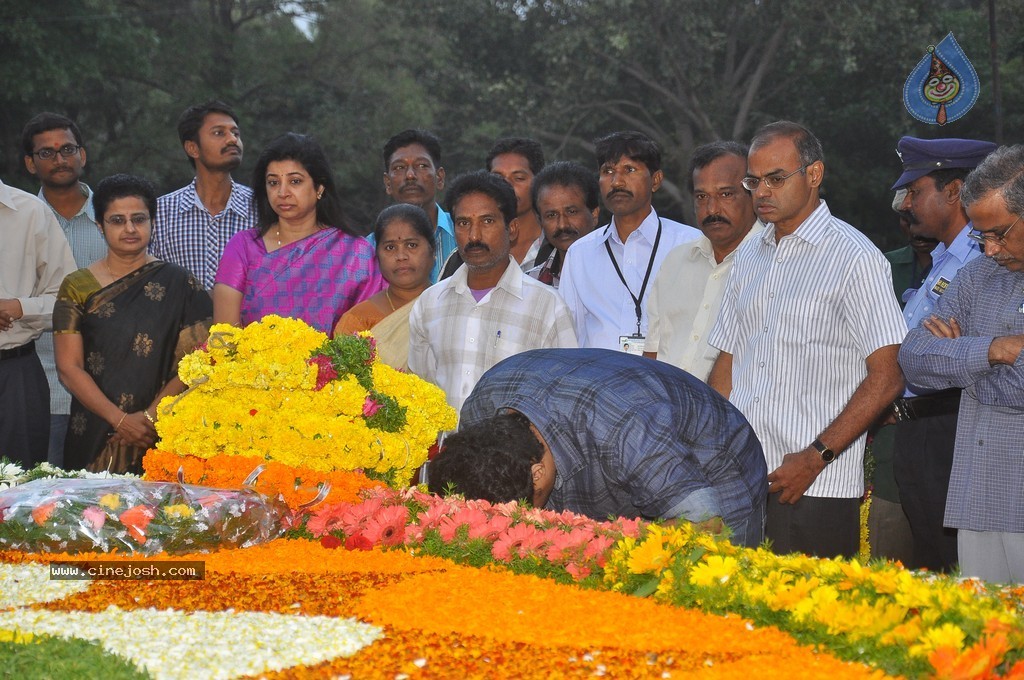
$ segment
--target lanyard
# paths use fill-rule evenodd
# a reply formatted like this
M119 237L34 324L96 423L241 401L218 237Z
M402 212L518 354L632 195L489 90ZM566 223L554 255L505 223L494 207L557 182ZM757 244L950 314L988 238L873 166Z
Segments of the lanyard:
M606 251L620 280L623 284L634 302L637 322L637 336L641 335L642 302L652 271L662 232L662 224L659 216L656 236L644 279L640 290L639 297L633 294L629 287L613 254L608 239L605 240Z

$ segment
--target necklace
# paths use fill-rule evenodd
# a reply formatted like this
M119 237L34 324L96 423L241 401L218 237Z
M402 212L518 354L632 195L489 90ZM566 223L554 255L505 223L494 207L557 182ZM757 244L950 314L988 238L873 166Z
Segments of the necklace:
M390 294L390 288L386 288L388 289L385 289L386 296L391 307L392 312L396 311L396 309Z
M104 267L109 275L113 281L117 281L122 277L115 276L109 266L108 258L104 258L103 263Z
M276 243L279 248L282 244L281 237L280 229L279 226L276 230L277 240L276 238Z
M308 234L301 235L289 243L299 240L317 232L324 228L322 226L319 222L317 222L314 229ZM275 228L276 240L276 244L278 247L282 247L282 240L280 226Z

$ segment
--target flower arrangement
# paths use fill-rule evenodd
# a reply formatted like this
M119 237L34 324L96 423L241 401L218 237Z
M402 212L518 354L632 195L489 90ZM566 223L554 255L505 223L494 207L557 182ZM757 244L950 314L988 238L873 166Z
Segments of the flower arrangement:
M776 625L806 641L825 644L845 659L871 659L888 671L910 676L933 674L943 677L994 677L998 668L1009 677L1024 677L1024 621L1018 604L1009 606L998 590L977 581L915 573L888 561L865 566L856 560L822 559L801 555L777 555L764 548L746 549L694 532L688 525L666 526L651 524L640 538L624 537L608 555L604 573L605 585L617 591L652 596L658 601L718 613L737 613L765 625Z
M17 486L0 494L0 547L35 552L121 552L148 556L159 553L205 552L227 547L245 547L272 540L283 533L291 519L291 512L283 501L267 498L249 488L226 490L170 483L148 482L126 479L41 479Z
M221 488L233 488L241 486L255 468L261 465L264 469L251 487L265 495L282 499L294 512L318 496L322 489L330 489L321 502L334 503L359 501L361 490L381 486L381 482L369 478L360 471L346 471L323 472L302 467L296 468L274 461L264 461L255 457L235 455L214 455L207 459L150 449L143 458L143 467L147 481L176 481L180 470L185 480L191 483Z
M402 373L378 361L372 336L368 333L330 338L301 321L271 315L242 329L224 324L214 324L207 346L184 357L179 364L179 376L190 388L184 395L161 402L157 428L161 450L207 458L220 454L250 456L323 472L358 469L393 484L405 484L424 461L439 432L455 427L456 417L440 389L410 374Z
M528 573L565 581L584 582L597 586L606 555L618 539L639 534L642 521L619 518L613 521L601 522L570 512L559 513L520 506L517 502L494 504L480 500L467 501L457 497L442 498L411 488L400 491L378 487L364 492L364 502L324 505L314 510L304 526L308 534L321 540L325 547L368 550L374 547L402 547L478 567L494 563L518 573Z

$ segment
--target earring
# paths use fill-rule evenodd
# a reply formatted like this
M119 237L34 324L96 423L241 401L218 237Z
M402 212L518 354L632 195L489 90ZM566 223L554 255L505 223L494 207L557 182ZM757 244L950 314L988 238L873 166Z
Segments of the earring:
M323 190L321 189L322 190L317 193L317 200L323 199L322 198L323 194Z

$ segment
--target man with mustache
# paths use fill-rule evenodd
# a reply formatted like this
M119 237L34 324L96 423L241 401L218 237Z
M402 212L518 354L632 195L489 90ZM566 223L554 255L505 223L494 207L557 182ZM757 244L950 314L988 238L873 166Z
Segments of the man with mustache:
M214 100L202 104L188 107L179 117L177 129L184 151L195 171L195 177L189 185L159 198L157 214L153 217L150 253L159 259L177 264L191 271L207 289L212 289L219 262L228 241L235 233L254 226L257 218L251 189L233 181L230 173L242 163L243 146L237 116L227 104Z
M434 266L431 272L431 282L438 281L446 261L456 250L456 240L451 218L436 202L437 192L443 190L445 183L445 171L441 164L441 141L429 131L418 129L407 129L391 137L383 147L384 175L383 179L385 191L395 202L416 205L425 211L432 224L436 224L435 237L436 245Z
M106 255L107 246L94 220L91 190L81 179L86 162L86 151L81 132L73 120L58 114L46 112L34 116L25 126L22 133L25 168L40 180L41 187L38 197L51 209L67 239L78 268L83 268ZM64 442L70 417L71 397L59 380L55 363L52 332L43 332L36 341L36 350L47 378L50 396L49 410L50 432L47 460L53 465L62 466Z
M427 289L416 301L410 315L410 348L408 364L412 372L442 388L449 402L457 411L484 372L501 360L529 349L577 346L570 313L555 290L525 275L509 252L516 228L516 196L511 185L498 175L483 170L459 176L447 191L447 206L453 219L459 254L464 262L452 276Z
M977 257L962 267L937 302L934 313L910 330L898 357L909 384L919 389L940 390L950 387L962 388L952 469L945 504L944 525L957 529L957 554L962 575L1000 583L1024 583L1024 373L1024 224L1024 145L993 150L964 180L960 198L973 227L969 237L983 245L985 257Z
M916 328L934 312L937 304L962 267L982 255L980 245L969 238L970 226L961 198L964 177L997 147L990 142L953 138L928 140L905 136L899 140L897 150L904 170L892 188L906 191L898 211L908 219L911 235L937 239L939 243L932 252L932 268L920 287L906 293L904 314L909 329ZM901 504L909 522L913 539L912 559L907 566L938 571L951 571L957 564L956 531L943 526L950 471L952 467L961 391L958 387L939 390L917 387L910 383L894 405L896 423L893 445L893 470Z
M670 363L685 370L701 380L706 381L719 351L707 343L707 336L717 317L737 247L755 237L764 227L755 217L751 196L741 185L746 172L747 147L737 142L719 141L698 147L694 152L689 168L690 184L698 226L704 235L672 250L666 258L654 282L648 304L649 327L644 355Z
M611 223L579 239L567 250L559 290L573 314L580 346L622 350L628 346L630 353L642 354L647 328L646 302L650 286L670 250L701 235L696 229L659 216L652 206L652 198L663 182L660 148L654 141L640 132L615 132L595 141L601 195L607 208L612 214Z
M825 171L821 144L805 126L781 120L759 129L751 143L743 186L751 192L756 213L766 228L737 252L719 316L708 343L721 350L709 378L709 385L731 400L756 430L766 455L769 487L765 533L779 554L797 551L824 557L854 555L859 551L860 501L864 491L863 458L867 431L904 387L896 356L907 329L892 289L889 263L864 234L832 215L819 194Z
M545 247L550 250L549 255L525 273L530 276L557 289L566 252L572 244L582 237L592 232L598 223L600 190L596 174L579 163L570 161L560 161L547 166L534 178L532 190L532 205L539 219L546 241Z

